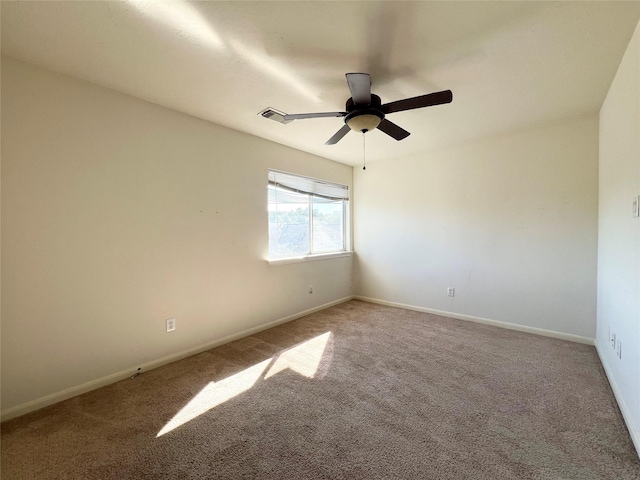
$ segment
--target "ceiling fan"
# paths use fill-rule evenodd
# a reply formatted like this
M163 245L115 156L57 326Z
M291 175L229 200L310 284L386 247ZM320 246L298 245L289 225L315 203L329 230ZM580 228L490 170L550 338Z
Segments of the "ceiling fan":
M452 102L453 96L450 90L433 93L382 104L379 96L371 93L371 84L370 75L366 73L346 73L346 78L352 96L347 100L344 112L331 112L288 114L269 108L259 113L264 117L283 123L289 123L294 120L301 119L329 117L344 117L345 125L332 136L325 144L334 145L340 140L351 130L364 133L377 128L398 141L403 139L410 135L410 133L384 117L391 113L443 104Z

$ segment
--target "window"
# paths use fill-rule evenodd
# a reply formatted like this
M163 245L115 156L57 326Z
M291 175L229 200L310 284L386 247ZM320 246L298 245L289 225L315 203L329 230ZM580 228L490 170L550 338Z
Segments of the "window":
M269 244L269 255L271 259L302 257L321 254L343 252L347 250L347 222L349 195L348 187L323 181L276 171L270 170L268 184Z

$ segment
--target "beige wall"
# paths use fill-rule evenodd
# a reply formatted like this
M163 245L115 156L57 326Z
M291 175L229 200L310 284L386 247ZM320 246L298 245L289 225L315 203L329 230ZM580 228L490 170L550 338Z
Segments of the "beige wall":
M640 453L640 218L632 217L632 203L635 196L640 195L640 24L639 24L625 54L600 112L599 214L597 344L599 353L608 375L638 452ZM615 347L622 341L622 358L617 358ZM616 334L616 346L612 346L609 340L609 332Z
M266 181L268 167L352 185L352 168L228 129L59 74L8 59L2 61L2 412L60 398L60 392L116 377L138 367L351 295L351 257L270 267L266 261L267 245ZM177 317L177 331L165 333L165 318ZM307 292L310 283L315 287L312 296Z
M406 159L393 159L368 165L366 171L355 169L354 188L357 200L354 215L356 257L354 283L356 294L375 299L590 338L595 336L596 295L598 116L593 114L548 125L507 134L468 145ZM455 297L447 297L447 287L455 287Z

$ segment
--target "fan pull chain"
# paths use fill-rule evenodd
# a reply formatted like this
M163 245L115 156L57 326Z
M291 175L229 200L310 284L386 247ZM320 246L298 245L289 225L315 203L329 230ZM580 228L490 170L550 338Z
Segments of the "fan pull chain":
M363 170L366 170L366 148L365 143L366 145L365 138L365 131L362 131L363 145Z

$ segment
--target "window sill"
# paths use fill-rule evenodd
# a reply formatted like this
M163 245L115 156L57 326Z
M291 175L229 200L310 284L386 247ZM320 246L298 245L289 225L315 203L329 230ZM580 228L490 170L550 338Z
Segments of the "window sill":
M339 252L323 254L305 255L307 256L268 259L269 265L281 265L285 264L305 262L321 260L338 258L345 257L351 257L353 253L352 251L346 251L342 252Z

